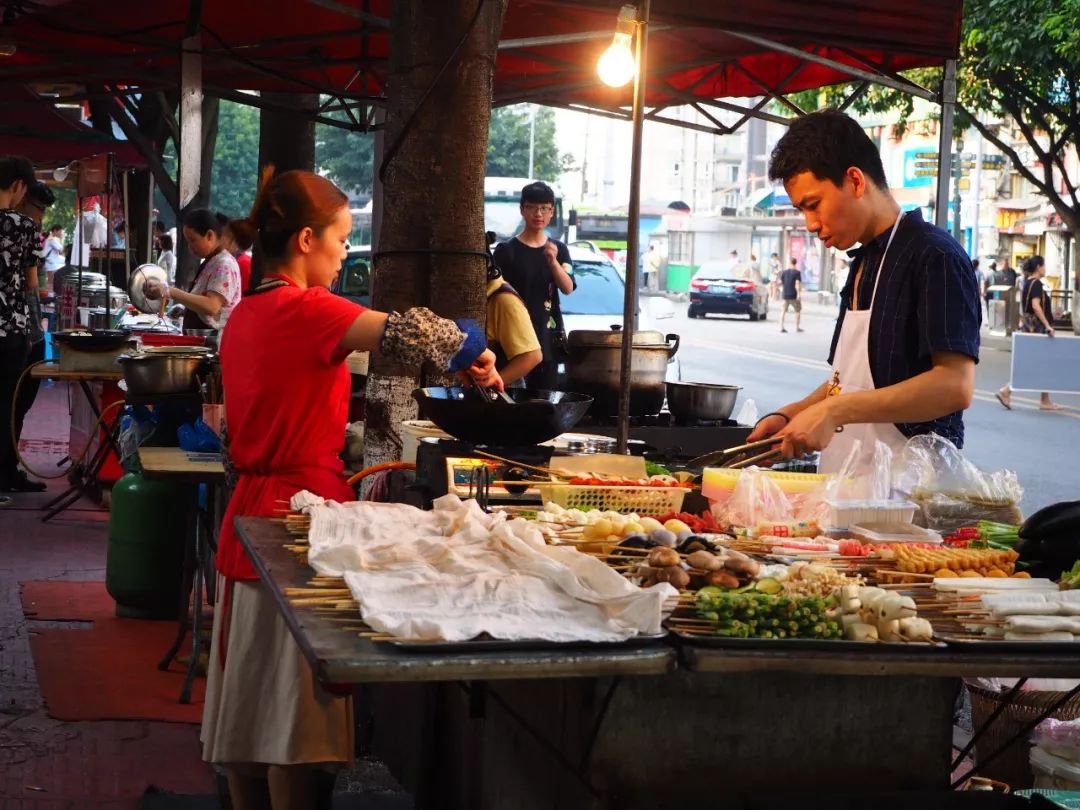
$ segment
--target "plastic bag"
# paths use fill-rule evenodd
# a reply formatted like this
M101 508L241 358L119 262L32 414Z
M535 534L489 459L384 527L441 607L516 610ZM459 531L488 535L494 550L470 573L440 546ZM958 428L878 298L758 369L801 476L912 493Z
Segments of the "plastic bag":
M1050 753L1073 761L1080 760L1080 720L1059 720L1050 718L1041 722L1032 733L1031 741Z
M883 506L892 502L892 476L893 454L892 449L882 441L876 441L873 454L868 462L864 459L861 441L856 440L839 471L813 490L802 497L797 510L798 517L803 520L814 520L825 527L831 525L830 515L835 505L855 504Z
M737 483L728 501L714 511L714 515L723 523L728 523L735 527L743 527L752 531L759 523L774 522L792 522L795 518L794 509L789 499L776 482L764 474L760 468L751 467L742 470Z
M759 419L757 403L752 399L747 399L742 404L736 417L737 424L755 426Z
M124 411L120 419L120 430L118 441L121 453L120 463L124 470L130 472L138 469L138 448L153 436L157 429L157 422L152 411L144 406L129 406Z
M936 531L948 533L983 520L1017 525L1024 520L1018 505L1024 493L1015 473L1008 470L989 472L982 471L964 457L959 449L948 440L934 433L910 438L894 465L893 487L918 505L915 523Z
M180 426L177 431L180 449L191 452L216 453L221 451L221 442L219 436L199 417L193 424L185 424Z

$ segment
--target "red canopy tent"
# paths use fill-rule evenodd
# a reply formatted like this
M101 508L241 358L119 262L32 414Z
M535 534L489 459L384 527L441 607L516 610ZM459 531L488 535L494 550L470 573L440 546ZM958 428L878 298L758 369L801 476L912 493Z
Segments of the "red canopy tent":
M194 32L202 33L203 80L205 91L233 97L238 90L321 92L355 108L383 100L391 0L306 0L279 4L268 14L264 0L232 0L228 3L205 3L197 24L188 24L189 0L112 0L62 0L21 13L4 30L17 43L17 53L0 61L0 78L21 81L58 81L160 88L177 86L181 39ZM756 0L752 3L653 0L646 104L653 112L667 106L744 96L772 96L869 76L928 97L934 95L897 77L899 70L941 64L959 51L961 0L928 0L904 6L882 0L834 0L816 5L794 0ZM630 105L629 91L610 91L598 84L595 61L609 42L620 0L509 0L497 66L496 105L523 101L611 110ZM363 129L371 118L350 124Z
M132 144L108 137L90 127L68 118L49 103L49 99L41 97L24 85L0 85L0 105L5 110L0 122L0 154L18 154L26 157L39 167L61 165L100 154L109 153L114 154L114 165L125 167L140 167L145 165L145 159Z

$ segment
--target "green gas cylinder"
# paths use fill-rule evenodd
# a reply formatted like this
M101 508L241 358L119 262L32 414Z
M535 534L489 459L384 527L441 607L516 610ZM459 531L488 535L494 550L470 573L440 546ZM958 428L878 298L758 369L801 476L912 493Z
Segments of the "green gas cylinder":
M174 619L178 617L185 541L189 531L187 512L195 508L191 487L147 479L137 473L126 473L112 487L106 574L107 591L116 600L118 616L149 619Z

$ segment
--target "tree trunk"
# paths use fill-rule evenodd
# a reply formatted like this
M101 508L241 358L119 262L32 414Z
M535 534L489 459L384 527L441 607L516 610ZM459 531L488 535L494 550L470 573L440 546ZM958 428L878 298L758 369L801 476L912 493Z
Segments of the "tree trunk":
M1080 211L1068 209L1057 208L1058 212L1071 235L1070 246L1070 271L1072 278L1070 304L1072 328L1075 335L1080 336L1080 266L1078 262L1080 258Z
M260 114L259 171L268 164L273 164L279 173L293 169L314 171L315 161L315 123L311 117L319 107L319 94L274 93L262 92L262 98L273 103L294 108L296 112L290 113L262 108Z
M483 187L496 51L507 0L489 0L481 5L479 15L463 48L425 99L424 95L478 12L476 0L444 0L438 3L393 3L391 24L390 69L387 79L386 154L391 158L382 181L385 204L378 251L484 250ZM425 305L444 317L485 319L486 260L482 257L419 254L376 257L373 285L373 307L384 312ZM375 354L372 358L367 386L365 465L401 459L400 423L417 415L410 394L419 381L421 369L400 367Z

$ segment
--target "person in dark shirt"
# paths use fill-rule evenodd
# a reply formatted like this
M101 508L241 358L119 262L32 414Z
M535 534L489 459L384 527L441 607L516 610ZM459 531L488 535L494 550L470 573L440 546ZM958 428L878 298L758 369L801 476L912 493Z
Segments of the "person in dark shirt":
M1036 255L1027 259L1022 266L1023 280L1021 295L1020 331L1025 333L1044 334L1051 338L1055 336L1052 320L1051 299L1042 281L1046 274L1045 261L1042 256ZM996 398L1008 410L1012 410L1012 388L1011 381L997 391ZM1061 411L1063 406L1051 400L1048 392L1041 392L1040 410L1049 411Z
M528 388L552 389L556 387L557 373L556 338L563 333L562 315L559 306L559 293L570 294L575 288L569 251L565 244L548 236L546 230L554 213L555 199L553 190L541 181L523 187L519 207L525 224L524 230L513 238L497 245L494 251L494 260L504 278L517 292L524 302L541 348L543 359L525 378Z
M26 299L25 281L27 267L36 266L38 231L33 221L16 210L35 180L32 164L23 157L0 156L0 427L0 492L9 492L18 489L23 477L18 467L18 460L11 429L14 391L16 383L23 371L30 348L30 314ZM0 506L10 502L8 496L0 496Z
M920 211L902 212L887 186L883 165L876 147L857 122L839 111L827 110L796 119L771 153L769 179L782 181L795 207L803 212L807 228L828 246L848 250L858 243L844 290L830 355L832 375L810 395L762 418L748 439L752 441L776 434L783 435L782 453L790 458L815 450L823 450L819 468L824 472L838 472L858 440L861 454L855 458L866 471L879 440L898 452L912 435L935 433L963 446L963 412L973 400L981 315L978 285L968 256L946 232L923 221Z
M780 323L780 332L786 333L785 321L788 310L792 309L795 313L796 332L803 332L801 325L801 301L802 281L801 272L798 268L798 260L792 256L790 266L780 274L783 302Z

